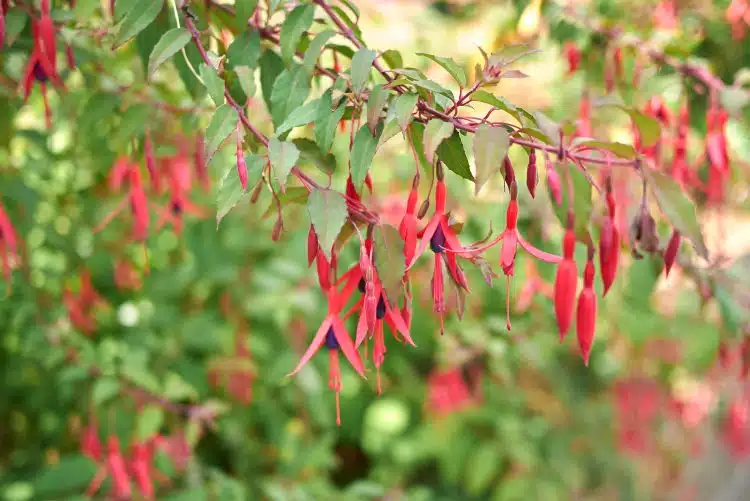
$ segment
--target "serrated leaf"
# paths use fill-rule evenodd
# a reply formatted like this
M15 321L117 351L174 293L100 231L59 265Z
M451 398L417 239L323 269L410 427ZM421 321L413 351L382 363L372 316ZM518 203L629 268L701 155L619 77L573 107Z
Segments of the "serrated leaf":
M292 140L300 152L300 158L299 162L308 162L313 164L319 169L326 174L331 174L335 171L337 164L335 156L330 153L326 154L322 152L316 143L308 139L302 138Z
M372 65L376 57L376 52L366 48L361 48L353 56L350 70L351 78L351 83L352 89L355 94L361 93L367 83Z
M163 0L138 0L132 8L128 12L120 26L113 48L116 49L134 37L152 23L161 11L163 4Z
M360 190L368 172L376 151L379 138L383 128L382 123L377 127L375 135L370 131L367 125L362 126L357 133L355 137L350 156L350 172L354 186Z
M650 147L656 144L660 137L661 133L661 128L659 122L654 118L634 108L623 106L616 106L620 109L629 114L639 133L643 147Z
M300 5L293 10L287 15L280 32L280 43L282 58L285 62L289 63L292 59L296 51L296 48L302 36L311 26L314 14L314 7L311 5Z
M309 215L321 248L329 259L333 245L347 218L347 208L346 203L340 193L330 190L313 190L310 194L307 205Z
M397 228L387 224L382 224L376 227L374 234L374 252L375 264L378 274L380 280L386 293L387 298L391 305L396 304L401 286L401 282L405 272L404 242Z
M91 395L92 404L97 407L105 404L119 394L121 387L121 382L113 377L102 377L95 382Z
M425 157L431 166L434 162L434 156L437 149L443 141L452 135L454 131L454 127L452 123L436 119L433 119L426 125L423 140Z
M338 124L342 118L346 110L346 106L342 103L334 110L332 110L332 92L328 89L319 100L318 113L315 123L314 132L317 144L324 153L330 152Z
M236 129L239 118L237 111L228 104L223 104L216 109L207 128L205 136L205 162L209 163L225 139Z
M437 150L437 155L447 168L461 177L468 180L473 181L474 177L471 172L469 163L460 133L456 129L452 135L441 143Z
M502 163L510 145L508 132L503 128L499 127L492 127L486 124L482 124L477 130L474 136L473 148L476 168L475 181L475 194L478 194L482 187L494 172L498 171Z
M227 169L220 182L217 195L217 212L216 216L217 228L222 219L238 204L246 192L242 188L239 176L237 172L236 166L233 162ZM255 186L261 178L265 161L260 155L249 153L245 153L245 159L248 175L248 187L249 189Z
M282 124L277 128L276 133L279 136L294 128L308 124L315 121L317 117L320 104L320 100L316 99L305 104L292 111L286 118Z
M247 66L235 66L234 71L237 76L240 85L243 91L248 98L254 96L256 88L255 79L255 71Z
M417 53L417 55L425 57L435 62L445 69L461 87L466 87L467 83L467 78L465 72L452 58L436 56L435 55L424 53Z
M592 149L603 149L615 154L617 156L622 158L631 159L635 158L637 154L636 150L630 145L617 142L608 142L593 140L586 140L574 143L576 147L583 146Z
M400 128L404 133L411 122L413 118L412 114L419 98L417 94L410 93L406 93L398 96L394 104L395 109L396 119Z
M222 78L218 74L214 68L204 63L200 65L199 72L204 85L207 90L209 95L214 102L216 106L221 106L224 102L224 94L225 84Z
M374 134L383 109L387 103L389 95L389 90L385 89L382 85L375 85L373 88L368 98L367 105L367 124L371 132Z
M290 70L283 71L277 78L273 85L273 89L271 95L271 112L273 123L277 126L281 124L292 111L302 105L306 100L310 90L308 77L301 66L296 66Z
M184 28L176 28L166 32L160 39L154 48L149 58L148 69L148 78L151 78L158 67L187 45L191 38L190 33Z
M336 34L333 30L325 30L317 35L311 42L305 52L302 65L306 73L311 74L320 55L328 40Z
M670 177L660 172L650 169L643 169L643 173L662 211L674 228L680 232L682 236L690 240L700 256L707 260L708 252L697 218L695 206L677 182Z
M299 151L295 145L291 142L285 141L280 141L277 137L272 137L269 141L268 151L272 170L275 178L284 192L287 179L289 174L299 158Z
M137 425L136 427L138 439L142 441L148 440L158 433L164 421L164 412L162 408L154 404L150 404L143 408L137 418Z
M589 231L592 209L592 188L585 176L577 167L569 164L560 164L557 168L557 172L560 178L562 188L562 203L559 205L553 202L552 205L558 219L564 228L567 223L567 218L569 203L569 191L567 188L571 182L573 189L573 202L571 208L575 218L575 231L577 239L587 244L592 242ZM549 195L551 201L553 197L550 192ZM549 184L547 182L547 188L549 192Z
M247 29L234 39L227 50L228 63L233 67L244 66L251 68L257 68L259 59L261 46L260 41L260 36L257 30L253 29Z

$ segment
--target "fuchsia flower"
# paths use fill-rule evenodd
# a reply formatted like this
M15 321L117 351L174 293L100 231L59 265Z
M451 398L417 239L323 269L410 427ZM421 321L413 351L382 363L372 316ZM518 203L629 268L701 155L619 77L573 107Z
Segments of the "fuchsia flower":
M406 265L408 266L414 258L417 241L417 221L416 212L418 197L418 191L419 177L415 176L408 198L406 210L399 226L399 232L405 243L405 250L404 250Z
M451 277L458 286L468 291L468 283L463 271L457 263L456 255L467 255L467 250L461 244L449 223L449 214L445 212L446 198L446 189L443 178L443 171L442 164L438 163L437 172L437 182L435 192L435 212L424 229L416 235L421 239L406 270L410 269L429 245L434 254L434 269L432 283L432 289L434 309L440 316L441 334L444 330L444 315L446 308L444 297L443 266L443 261L448 269Z
M709 161L709 166L707 190L707 195L710 202L717 203L723 202L724 197L724 184L729 174L729 159L725 128L728 120L728 113L717 105L712 103L707 112L706 122L707 124L707 131L705 143L706 155Z
M164 159L167 168L168 184L170 199L168 206L163 208L157 223L157 228L162 228L166 223L170 223L173 227L176 234L181 234L183 227L183 218L185 213L193 215L202 218L206 217L205 210L192 203L188 196L189 192L192 187L192 180L190 163L185 155L179 154L178 155Z
M103 230L128 204L133 217L132 238L137 241L145 241L148 235L149 220L148 201L144 189L138 164L134 163L126 157L119 157L115 163L110 174L110 188L114 191L119 191L127 179L128 185L128 195L93 229L95 233Z
M340 410L341 372L339 362L339 351L341 351L350 364L360 376L365 377L363 363L353 343L339 314L346 303L347 297L337 291L335 287L330 287L326 292L328 300L328 314L320 326L307 350L301 358L297 366L288 376L292 376L298 373L320 349L324 344L329 352L329 386L336 394L336 418L337 426L341 424Z
M15 230L1 202L0 203L0 259L2 259L3 272L7 286L8 295L10 294L11 274L11 261L18 256L17 242L17 238Z
M559 256L545 252L535 247L523 238L517 228L518 213L517 194L517 184L513 179L510 184L511 199L506 212L506 227L502 234L484 245L463 250L463 253L478 254L497 244L502 242L500 257L500 264L506 277L506 329L511 330L510 313L510 295L509 291L510 277L514 275L515 256L519 245L536 259L550 263L558 263L563 259Z
M122 501L130 499L132 494L130 481L125 462L120 450L120 446L118 438L114 435L110 435L108 440L105 460L92 480L87 491L87 496L93 496L98 490L104 480L108 475L112 480L112 487L111 494L114 499Z

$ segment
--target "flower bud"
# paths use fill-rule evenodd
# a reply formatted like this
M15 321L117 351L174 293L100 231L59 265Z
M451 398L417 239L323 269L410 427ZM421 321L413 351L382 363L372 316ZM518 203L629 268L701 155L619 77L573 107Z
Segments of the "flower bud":
M536 186L538 182L537 172L536 157L536 153L534 149L532 149L529 155L529 159L527 169L526 178L526 182L528 190L533 199L535 195Z

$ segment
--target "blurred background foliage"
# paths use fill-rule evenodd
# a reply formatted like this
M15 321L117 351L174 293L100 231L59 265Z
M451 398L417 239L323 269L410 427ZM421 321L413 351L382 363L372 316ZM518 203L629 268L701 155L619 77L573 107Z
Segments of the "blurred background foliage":
M232 147L223 148L209 166L215 186L208 193L195 186L190 195L205 217L188 216L180 236L169 227L151 233L146 245L129 241L130 218L120 216L99 234L93 228L122 200L107 189L107 174L120 153L140 158L144 131L152 129L158 158L194 148L196 134L205 128L213 106L180 57L172 58L149 83L144 72L149 50L172 22L166 8L155 24L123 49L111 51L111 20L97 1L79 0L76 9L59 8L58 15L72 19L60 35L74 47L76 68L63 70L67 91L49 93L54 125L47 131L40 94L22 104L16 86L33 41L21 2L6 30L13 43L0 51L0 197L23 243L8 294L0 302L0 498L8 501L81 499L98 466L81 453L81 432L86 424L98 423L101 441L114 434L124 446L154 434L185 438L184 462L159 454L155 463L169 480L158 484L158 500L493 500L611 500L674 499L697 487L707 500L727 484L734 462L708 476L705 466L727 459L731 448L720 440L727 404L746 384L716 363L720 345L734 346L748 328L750 261L747 160L750 156L750 107L737 106L728 125L733 177L724 206L700 209L712 263L692 260L688 273L678 268L666 281L660 257L626 261L611 292L601 303L590 367L583 366L572 339L559 343L551 300L542 293L554 279L554 266L532 263L520 252L511 286L513 332L505 331L503 280L488 288L478 270L468 270L472 290L463 320L450 317L443 337L431 312L427 268L415 270L414 349L392 345L384 366L384 394L377 397L373 381L344 370L341 428L335 426L333 395L327 390L326 363L318 357L294 379L286 378L325 313L325 302L306 263L307 212L291 192L285 199L282 241L272 242L271 195L264 191L254 206L244 200L218 227L214 218L216 182L234 162ZM526 109L543 110L556 119L574 121L584 88L602 97L606 39L582 23L594 20L652 41L678 57L703 61L728 84L750 66L750 43L734 38L724 15L728 1L678 0L678 27L663 31L654 22L655 1L358 1L362 36L374 50L400 49L405 61L448 87L451 82L441 68L413 54L423 51L456 59L469 71L481 60L477 45L489 52L512 43L528 42L542 51L521 66L530 79L503 81L493 92ZM503 228L507 199L497 178L477 198L467 182L450 175L447 180L464 241L480 240L490 227ZM406 143L397 136L378 152L372 169L376 190L368 202L397 222L414 165ZM562 231L543 189L535 201L521 192L521 232L537 245L558 254ZM617 89L624 102L641 107L652 95L661 95L675 114L685 90L681 77L669 68L647 64L639 87ZM96 327L88 333L71 318L64 294L85 291L87 273L99 297L87 310ZM688 86L691 112L691 161L698 160L705 127L706 97ZM593 114L594 131L601 136L631 141L627 117L601 108ZM654 389L646 404L627 407L622 396L633 380ZM583 52L582 71L568 77L562 46L573 40ZM250 107L249 120L270 132L268 113L259 97ZM339 135L333 149L341 173L349 151L346 134ZM358 259L354 245L343 248L341 270ZM698 424L686 422L684 406L698 406ZM631 415L652 404L658 411L642 420ZM523 166L527 155L519 149L510 158ZM190 44L186 57L198 59ZM200 18L206 6L194 5Z

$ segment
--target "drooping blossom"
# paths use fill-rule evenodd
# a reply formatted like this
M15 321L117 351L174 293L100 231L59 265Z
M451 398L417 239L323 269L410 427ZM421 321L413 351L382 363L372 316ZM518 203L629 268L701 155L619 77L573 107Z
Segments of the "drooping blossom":
M0 201L0 260L2 260L3 271L3 275L6 282L8 294L10 294L11 280L11 266L13 262L18 256L17 240L16 232L4 207Z
M593 285L595 272L593 258L593 247L589 247L589 255L584 269L583 282L583 288L579 296L576 313L576 328L578 341L581 354L585 364L588 365L590 353L594 338L596 324L597 306L597 300Z
M554 303L555 315L560 338L561 342L567 333L572 324L577 286L577 265L574 259L575 240L574 223L573 213L569 213L568 222L563 241L563 258L558 265L554 285Z

